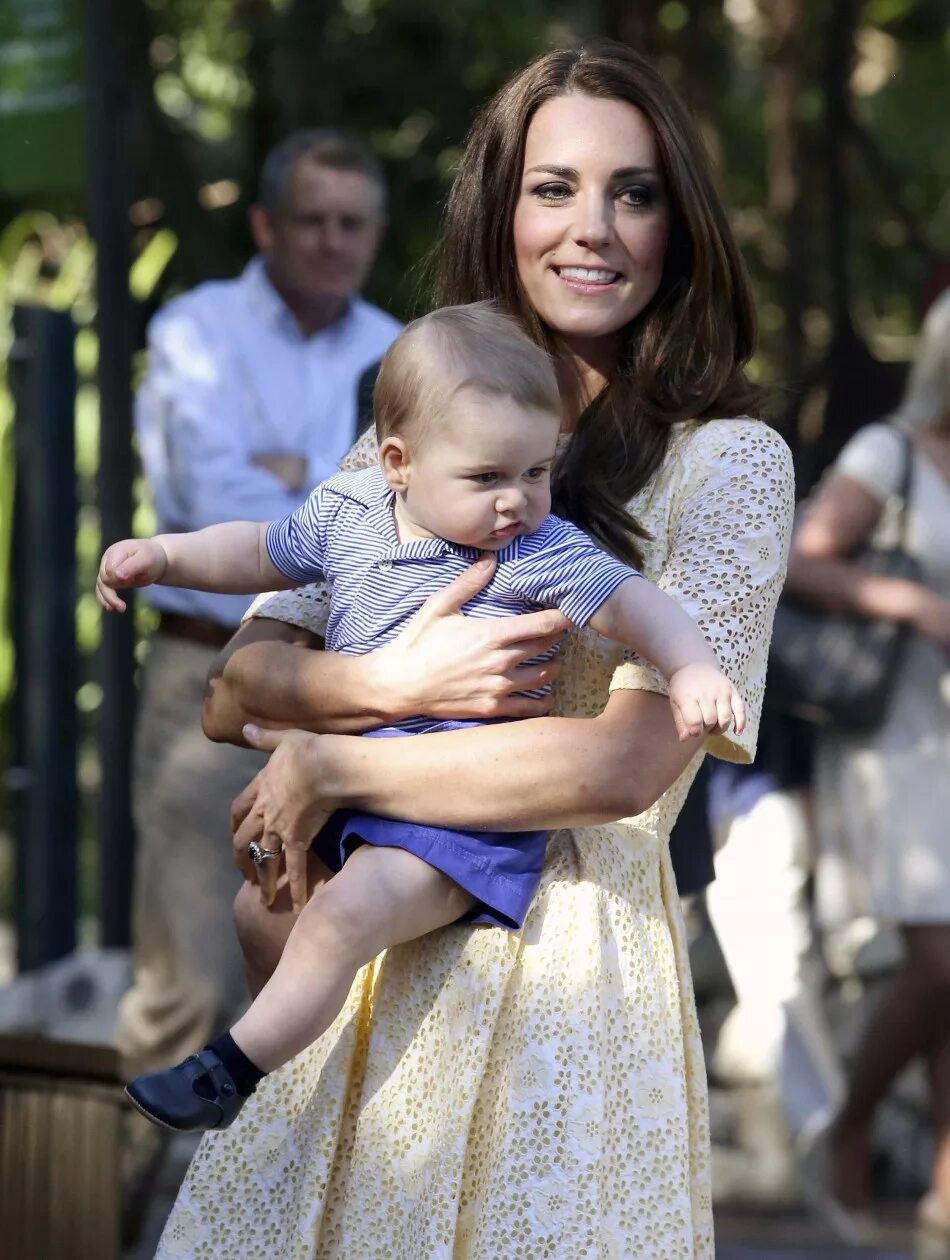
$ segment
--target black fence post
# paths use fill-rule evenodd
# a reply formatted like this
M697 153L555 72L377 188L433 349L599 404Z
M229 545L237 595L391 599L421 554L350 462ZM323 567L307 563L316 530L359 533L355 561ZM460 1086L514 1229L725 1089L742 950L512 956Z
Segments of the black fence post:
M72 952L76 943L78 857L77 848L75 575L76 493L74 446L75 375L73 323L67 314L37 307L16 307L10 377L15 406L14 430L16 474L12 544L12 615L16 668L13 763L9 778L13 798L16 839L16 923L19 970L31 970Z
M133 463L131 409L131 364L135 338L133 305L129 292L131 245L129 214L131 182L129 144L129 91L120 43L124 29L123 0L86 0L87 41L89 196L90 221L97 248L97 329L99 340L100 454L98 493L103 547L131 534ZM131 806L131 755L134 714L134 603L129 601L125 616L103 616L100 661L103 701L99 716L101 783L99 811L99 913L101 945L111 948L129 945L133 849Z

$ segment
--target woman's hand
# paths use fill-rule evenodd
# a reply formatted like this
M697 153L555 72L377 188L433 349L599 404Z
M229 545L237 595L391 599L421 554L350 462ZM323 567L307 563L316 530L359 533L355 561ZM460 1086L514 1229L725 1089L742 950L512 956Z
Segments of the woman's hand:
M496 558L488 553L441 591L430 597L395 641L364 658L391 721L421 713L439 719L525 718L544 715L550 708L551 698L534 699L512 693L545 687L556 679L561 668L557 659L532 667L525 664L553 647L572 623L555 609L508 618L474 618L461 615L462 607L487 585L495 571Z
M259 884L264 903L270 905L275 892L280 863L276 858L255 864L249 856L248 846L255 841L266 851L277 852L282 850L293 908L296 914L303 909L308 896L307 858L312 840L338 805L321 794L318 768L320 736L297 730L271 731L248 725L244 732L248 745L271 753L267 764L233 803L231 816L235 861L246 878Z
M911 620L913 627L918 633L932 641L947 654L950 655L950 601L941 597L927 588L921 587L918 605L915 613Z

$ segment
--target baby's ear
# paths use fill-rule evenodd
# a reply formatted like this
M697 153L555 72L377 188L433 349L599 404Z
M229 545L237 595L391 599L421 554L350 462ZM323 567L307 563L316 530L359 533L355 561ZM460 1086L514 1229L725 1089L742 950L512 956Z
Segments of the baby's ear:
M411 465L409 449L404 439L398 436L388 436L379 444L378 455L380 467L389 486L396 492L401 492L408 488Z

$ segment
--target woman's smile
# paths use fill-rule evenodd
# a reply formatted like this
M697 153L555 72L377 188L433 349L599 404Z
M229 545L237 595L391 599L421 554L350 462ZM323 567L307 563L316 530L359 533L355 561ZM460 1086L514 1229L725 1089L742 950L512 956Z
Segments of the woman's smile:
M571 292L585 295L598 296L618 286L624 277L621 272L605 267L579 266L552 264L552 270Z

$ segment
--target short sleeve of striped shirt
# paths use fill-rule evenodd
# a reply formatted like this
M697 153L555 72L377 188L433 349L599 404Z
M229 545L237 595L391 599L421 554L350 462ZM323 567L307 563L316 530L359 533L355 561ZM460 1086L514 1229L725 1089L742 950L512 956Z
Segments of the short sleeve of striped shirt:
M522 539L518 554L500 567L498 580L522 598L544 607L557 608L578 626L584 626L623 581L639 575L637 571L600 549L576 526L552 515L547 517L535 533Z
M316 487L304 503L293 512L282 519L270 522L265 533L265 543L268 555L274 566L290 580L300 584L321 580L325 576L327 525L328 517L333 514L333 500L337 498L324 483Z

